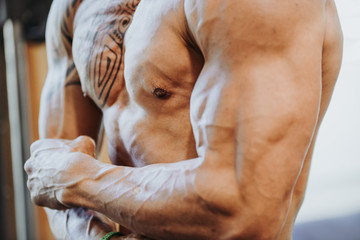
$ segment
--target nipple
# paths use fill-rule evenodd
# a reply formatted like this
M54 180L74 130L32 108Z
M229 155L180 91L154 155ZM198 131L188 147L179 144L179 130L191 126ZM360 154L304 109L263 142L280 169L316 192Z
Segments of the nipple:
M157 97L161 99L165 99L169 97L170 97L171 94L167 91L161 88L156 88L153 90L153 94Z

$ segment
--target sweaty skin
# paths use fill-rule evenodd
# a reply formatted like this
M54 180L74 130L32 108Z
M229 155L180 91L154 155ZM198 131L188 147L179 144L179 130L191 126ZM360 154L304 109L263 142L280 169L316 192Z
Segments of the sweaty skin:
M303 200L317 131L328 106L339 71L342 55L342 35L334 0L283 1L204 0L54 0L47 26L47 41L49 72L42 94L40 120L40 139L31 146L32 155L24 166L29 176L28 185L34 203L46 207L52 229L57 239L99 239L107 232L116 229L115 222L132 231L134 238L171 239L271 239L290 240L295 219ZM96 161L95 142L97 138L102 121L108 140L109 156L113 165Z

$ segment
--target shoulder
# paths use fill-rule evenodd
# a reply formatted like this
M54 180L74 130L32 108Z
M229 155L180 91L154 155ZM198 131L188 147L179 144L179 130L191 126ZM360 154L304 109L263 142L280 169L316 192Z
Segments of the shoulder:
M254 22L280 21L284 24L301 19L306 22L310 16L321 14L324 9L326 4L326 0L302 1L297 0L281 1L274 0L260 1L236 0L229 0L225 1L221 0L184 0L185 12L188 17L192 20L197 20L202 18L211 17L215 18L217 20L227 20L227 22L237 24L233 21L237 19L245 21L250 20ZM285 17L288 21L284 22Z
M291 44L295 38L301 39L302 35L309 35L309 33L317 33L313 35L320 39L323 32L323 18L324 0L308 1L300 1L296 0L282 1L273 0L263 1L231 0L184 0L185 13L189 27L191 31L201 48L205 51L213 46L223 47L242 44L242 49L252 49L249 47L275 47L280 44Z
M79 6L83 0L54 0L51 7L48 18L46 30L46 38L48 50L56 50L57 54L61 52L65 52L69 55L71 55L71 50L73 34L73 28L74 18L77 10Z

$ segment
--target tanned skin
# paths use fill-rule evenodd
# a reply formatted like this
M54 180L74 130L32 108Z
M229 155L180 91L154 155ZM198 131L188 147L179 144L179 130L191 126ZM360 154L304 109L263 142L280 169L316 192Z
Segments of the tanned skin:
M40 119L40 140L31 145L31 157L24 166L29 176L28 185L34 203L46 207L52 229L57 239L99 239L107 232L116 229L115 222L131 230L134 238L171 239L272 239L289 240L296 216L303 200L316 134L329 103L338 74L342 56L342 33L333 0L246 1L242 0L101 0L55 0L50 13L47 30L49 73L42 95ZM113 164L106 164L96 160L95 146L102 120L108 140L109 156Z

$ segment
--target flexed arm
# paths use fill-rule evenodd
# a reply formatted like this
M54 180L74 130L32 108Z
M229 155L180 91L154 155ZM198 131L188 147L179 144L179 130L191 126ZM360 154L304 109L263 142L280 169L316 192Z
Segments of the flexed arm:
M46 37L49 69L47 77L42 93L40 108L39 124L40 138L65 139L74 139L81 135L86 135L97 140L102 117L102 113L90 99L83 96L79 77L73 61L71 48L72 40L71 25L73 14L81 1L73 1L72 5L69 1L57 0L53 2L47 25ZM92 237L99 238L107 232L114 229L115 225L110 221L93 212L85 210L81 208L57 211L46 209L50 225L56 239L89 239ZM95 151L91 146L87 153L94 157Z
M311 3L268 1L264 2L236 0L223 1L219 0L200 1L185 0L185 12L192 37L204 55L205 64L192 93L190 111L199 158L168 164L156 164L140 168L114 166L97 162L92 156L62 149L61 165L57 168L67 173L77 168L76 178L73 174L60 174L42 187L31 173L55 151L50 148L43 151L35 146L32 152L38 156L26 165L30 175L33 198L36 204L61 208L84 207L100 212L117 222L137 232L156 239L275 239L281 231L286 218L292 193L315 129L318 116L321 83L320 79L322 40L322 24L308 10L314 7Z

